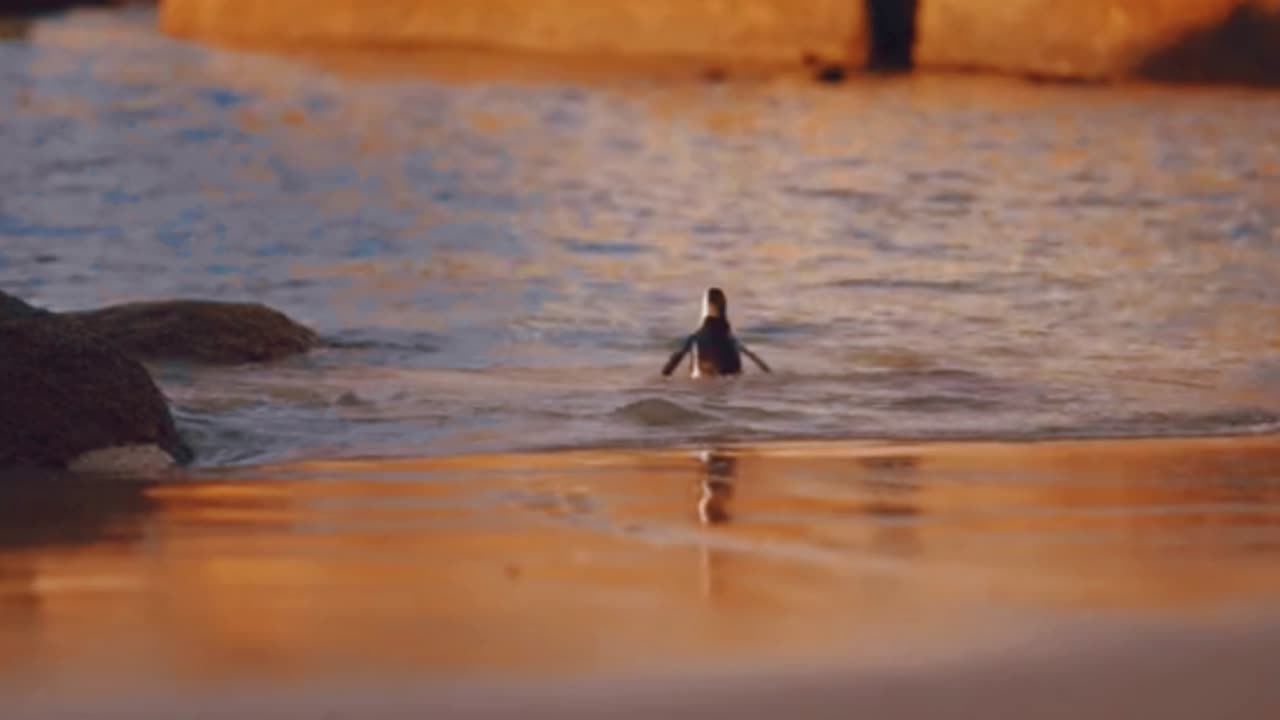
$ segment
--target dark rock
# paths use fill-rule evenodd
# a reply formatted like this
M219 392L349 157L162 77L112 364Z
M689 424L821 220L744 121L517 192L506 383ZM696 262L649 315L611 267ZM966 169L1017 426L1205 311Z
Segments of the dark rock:
M0 290L0 469L22 467L112 466L164 458L155 448L182 463L193 456L178 434L164 398L139 360L146 359L173 359L215 363L267 361L303 352L318 344L316 333L263 305L182 300L126 304L76 313L54 313L34 307ZM77 459L90 452L112 448L131 448L108 457L95 452L92 462Z
M712 66L705 69L702 74L702 78L707 82L714 84L722 83L728 80L729 76L728 70L720 66Z
M1280 8L1269 10L1256 5L1246 4L1237 7L1218 23L1190 30L1166 46L1148 55L1137 67L1137 75L1156 81L1214 83L1271 86L1280 86Z
M848 72L844 66L837 64L826 64L819 68L815 71L814 79L820 83L829 84L838 84L847 79Z
M0 289L0 322L8 319L50 315L49 312L35 307L14 296L8 294Z
M318 344L319 338L312 330L295 322L282 313L260 304L185 300L173 300L124 304L88 311L61 314L59 317L81 325L86 330L105 338L130 356L145 360L181 360L225 364L270 361L305 352Z
M63 11L78 6L109 6L126 4L120 0L0 0L0 14L30 15Z
M137 6L156 6L160 0L0 0L0 14L25 15L38 15L61 12L79 7L114 7Z
M866 67L871 71L885 73L907 72L912 68L916 30L917 0L865 0L871 38Z
M1019 3L1000 0L923 0L918 3L917 36L913 58L916 67L932 69L995 70L1024 76L1109 81L1136 77L1173 82L1212 82L1280 85L1280 2L1276 0L1073 0L1027 0Z
M0 468L23 467L64 467L80 456L91 451L124 446L156 446L180 462L188 462L193 454L178 434L163 395L140 363L74 323L62 322L48 316L0 319Z
M100 336L131 356L143 360L179 360L223 364L270 361L302 353L317 346L320 340L314 332L277 311L260 304L186 300L128 303L95 310L64 313L53 313L33 306L0 290L0 321L14 318L43 317L78 325L80 331Z

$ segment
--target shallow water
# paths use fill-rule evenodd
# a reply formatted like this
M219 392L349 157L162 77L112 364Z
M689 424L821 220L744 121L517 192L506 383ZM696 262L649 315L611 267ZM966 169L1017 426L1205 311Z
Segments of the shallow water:
M692 79L487 80L343 71L340 65L192 46L159 36L146 12L84 13L36 24L21 38L0 41L0 287L58 310L175 296L264 301L316 326L336 346L277 366L227 369L156 368L206 467L317 457L414 455L556 447L633 446L806 437L1041 437L1260 432L1277 428L1280 361L1280 95L1227 89L1054 87L967 77L922 77L827 88L791 81L700 82ZM655 371L695 319L699 291L710 283L726 287L738 333L780 372L729 383L661 382Z

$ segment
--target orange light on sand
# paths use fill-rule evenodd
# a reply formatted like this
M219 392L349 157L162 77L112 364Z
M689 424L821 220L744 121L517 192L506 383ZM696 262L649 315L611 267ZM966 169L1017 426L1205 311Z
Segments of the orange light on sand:
M702 460L693 452L591 452L398 460L300 463L211 479L113 491L137 496L81 517L62 539L22 524L16 508L0 564L0 639L23 652L9 663L19 673L79 680L160 673L195 679L392 672L508 672L542 674L594 668L635 669L745 657L873 656L904 644L934 648L1010 631L1022 619L1139 612L1182 618L1262 602L1280 593L1280 575L1274 572L1280 527L1280 438L912 445L797 444L717 450Z

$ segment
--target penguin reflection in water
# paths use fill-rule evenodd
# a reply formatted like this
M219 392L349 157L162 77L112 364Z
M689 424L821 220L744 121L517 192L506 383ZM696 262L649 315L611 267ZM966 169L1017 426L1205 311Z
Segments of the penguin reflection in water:
M695 378L739 374L742 370L741 355L746 355L762 370L767 373L771 371L767 364L759 357L748 349L733 335L728 318L726 296L720 288L708 288L703 298L701 324L697 331L685 340L679 350L673 353L662 369L663 376L670 376L685 356L691 352L691 376Z

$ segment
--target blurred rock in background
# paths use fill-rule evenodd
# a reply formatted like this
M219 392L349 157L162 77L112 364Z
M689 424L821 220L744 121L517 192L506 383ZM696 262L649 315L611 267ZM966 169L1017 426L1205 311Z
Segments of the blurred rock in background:
M796 64L805 59L877 70L925 69L991 71L1045 79L1096 81L1139 78L1165 81L1270 84L1280 83L1280 0L927 0L642 0L312 0L162 0L161 23L169 33L193 38L253 44L503 48L582 56L681 57L702 60Z

